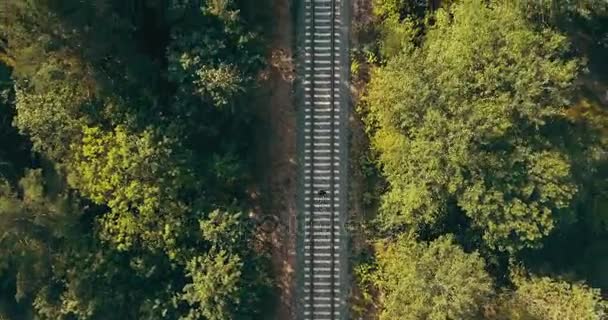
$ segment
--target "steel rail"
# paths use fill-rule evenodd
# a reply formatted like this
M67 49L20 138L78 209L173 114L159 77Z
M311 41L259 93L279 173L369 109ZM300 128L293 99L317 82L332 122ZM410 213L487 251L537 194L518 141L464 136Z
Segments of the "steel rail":
M311 15L309 29L310 39L310 57L309 68L306 73L310 78L310 86L308 95L309 101L310 132L309 137L310 154L308 167L310 171L308 176L310 185L308 189L309 195L308 201L309 209L308 232L307 236L309 243L308 247L309 255L307 272L309 277L308 307L310 318L315 319L316 299L316 286L327 286L326 281L315 285L315 253L316 249L315 230L325 231L329 227L329 273L328 277L329 283L329 319L337 319L336 311L336 271L337 267L336 250L336 198L340 198L336 194L336 176L335 172L338 166L336 159L336 146L338 141L336 137L336 67L336 40L335 34L337 25L336 16L336 0L329 0L318 9L316 3L323 0L309 0L310 4L309 11ZM329 9L329 55L329 88L324 88L329 90L329 110L319 112L323 113L329 111L329 147L329 187L328 194L323 190L315 190L315 170L317 166L315 156L316 133L315 128L316 101L315 94L318 85L315 75L317 67L323 61L316 61L316 37L317 15L322 12L324 8ZM317 223L315 216L315 205L318 199L320 209L326 205L329 209L329 225L324 222ZM322 310L328 306L320 304ZM324 200L328 196L329 204ZM325 237L323 231L321 237ZM319 89L323 89L322 84Z
M330 171L330 205L331 211L330 222L330 250L331 254L330 275L330 306L331 318L335 319L335 234L335 183L335 160L334 162L335 155L335 38L335 0L331 0L330 27L330 111L330 130L331 134L330 145L331 149L330 156L331 160Z
M314 179L315 159L314 146L315 142L314 121L315 110L314 99L314 94L316 85L314 76L315 64L315 34L314 30L315 20L315 4L314 0L310 0L311 8L311 28L310 33L311 37L310 54L311 64L310 62L312 72L309 74L311 86L309 94L310 94L310 117L311 121L310 132L310 168L310 197L309 195L310 202L309 206L310 210L309 225L310 223L309 232L309 268L310 272L309 285L309 302L311 313L312 315L314 312L314 252L314 209L315 211L314 201L316 194L314 188Z

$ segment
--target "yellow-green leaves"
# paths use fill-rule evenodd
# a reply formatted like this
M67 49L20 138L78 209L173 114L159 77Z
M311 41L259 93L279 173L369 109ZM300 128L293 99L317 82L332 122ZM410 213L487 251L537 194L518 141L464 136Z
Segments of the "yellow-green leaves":
M247 230L246 222L242 217L242 213L233 213L219 210L215 210L208 214L207 218L199 222L202 235L202 238L211 243L214 248L225 248L236 247L241 244L239 242L246 233L242 231Z
M591 288L583 283L571 283L546 277L530 276L515 276L514 280L516 287L515 291L502 294L497 302L497 306L492 315L487 317L488 319L523 320L531 319L548 320L568 319L577 320L602 320L608 313L608 304L602 300L600 290Z
M17 85L15 89L16 100L15 105L17 112L14 122L15 126L23 133L29 136L33 144L34 150L45 154L54 159L64 159L68 154L68 148L73 139L79 137L81 122L78 109L85 103L77 90L65 84L55 82L53 87L47 91L39 92Z
M566 38L550 29L540 30L530 24L515 6L498 2L489 6L480 0L465 0L437 12L435 24L426 26L427 32L420 44L407 50L394 51L384 66L378 67L373 73L366 99L367 124L373 146L379 153L379 162L391 188L384 197L381 212L381 220L386 227L433 225L437 220L450 214L465 214L490 246L504 250L513 250L534 245L552 230L556 221L571 204L578 190L572 171L576 164L562 141L573 141L559 136L573 134L562 130L552 130L552 126L567 122L564 111L569 105L575 81L581 69L580 61L564 58L569 46ZM448 207L447 203L457 203L457 208Z
M76 151L73 166L70 176L70 183L90 199L99 204L106 204L111 211L101 219L102 230L109 241L115 242L120 249L128 249L135 243L144 242L143 246L162 247L162 243L171 240L163 236L165 223L173 223L175 219L181 219L183 208L176 196L179 179L179 167L175 167L171 157L172 150L170 144L156 138L150 130L139 134L129 132L124 126L118 126L112 131L106 131L98 127L84 127L83 132L82 144L73 146Z
M231 318L232 307L238 303L237 296L241 274L242 263L238 256L231 255L224 251L210 252L207 256L194 258L186 265L187 275L192 281L185 285L180 299L186 301L191 308L187 316L182 319L193 320L203 319L214 320L221 320Z
M486 264L477 253L467 254L458 245L454 244L451 237L442 237L430 243L417 242L412 236L402 236L387 244L382 242L377 245L376 264L371 271L367 269L365 279L380 291L380 320L410 320L427 319L431 320L472 319L479 314L484 304L490 299L493 292L492 281L484 269Z

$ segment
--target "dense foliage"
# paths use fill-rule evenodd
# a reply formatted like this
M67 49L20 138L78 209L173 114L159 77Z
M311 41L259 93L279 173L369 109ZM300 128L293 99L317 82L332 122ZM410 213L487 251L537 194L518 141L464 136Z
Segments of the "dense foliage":
M253 222L240 212L248 210L243 184L248 180L248 152L251 121L246 99L255 85L253 78L263 64L259 26L241 18L238 1L202 1L106 0L94 1L16 0L0 5L0 71L2 144L0 152L0 319L259 319L269 288L265 253L255 246Z
M373 145L380 153L380 161L391 188L385 196L382 211L387 224L434 224L451 210L460 211L471 219L473 226L481 230L487 243L504 248L531 245L540 238L548 234L571 202L579 188L575 179L575 160L585 155L572 155L568 153L580 139L560 130L570 127L565 112L579 67L577 60L565 60L566 39L550 30L535 31L517 12L505 6L488 9L471 2L454 8L450 15L444 11L438 11L436 24L428 30L423 47L407 50L389 60L386 66L378 69L369 86L369 123L379 129L374 132ZM456 205L448 209L450 202Z
M498 303L494 310L490 311L488 318L493 319L576 319L601 320L606 314L606 303L602 301L599 290L590 288L583 284L573 284L563 281L554 280L548 277L524 277L517 275L513 278L517 288L512 292L507 293L497 299Z
M412 237L402 236L392 242L380 244L377 250L377 264L362 267L359 274L371 284L377 286L382 294L381 298L382 307L379 319L469 319L480 313L481 309L490 297L492 290L492 280L484 269L485 263L478 254L467 254L448 237L442 237L428 244L416 242Z
M387 319L602 319L606 307L599 290L587 287L585 280L608 291L608 283L598 270L605 269L608 229L606 224L608 124L604 94L608 84L602 76L608 51L608 4L600 1L486 1L476 0L444 1L441 8L432 11L425 1L376 0L374 4L376 27L380 40L375 49L371 76L359 110L363 116L380 172L387 183L374 225L379 232L373 262L364 264L360 273L362 286L375 293L379 317ZM439 245L452 247L452 259L438 253L431 256L437 261L426 264L425 254L410 248L426 248L432 252ZM469 281L449 293L452 299L432 298L437 287L452 287L450 282L464 283L463 277ZM516 276L514 263L522 263L532 273ZM481 261L467 263L466 274L457 264L468 259ZM439 301L447 301L445 307L433 309ZM496 281L484 280L487 271ZM483 309L466 309L467 303ZM560 252L560 245L574 251ZM433 281L449 279L440 285ZM418 272L427 269L430 275Z

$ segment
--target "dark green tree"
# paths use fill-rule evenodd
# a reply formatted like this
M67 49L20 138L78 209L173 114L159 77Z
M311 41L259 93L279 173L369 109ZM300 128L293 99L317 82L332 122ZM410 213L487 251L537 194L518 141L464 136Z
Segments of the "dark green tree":
M58 199L48 194L45 183L41 189L15 186L24 165L5 155L4 145L0 146L0 160L19 170L0 171L7 179L0 195L6 230L2 250L4 259L0 267L2 306L10 305L13 295L20 301L1 315L25 319L221 319L259 316L260 302L269 287L264 253L253 249L254 228L247 217L234 212L244 212L248 207L243 195L248 176L247 153L251 122L245 98L254 86L254 76L263 64L261 42L251 26L241 19L239 4L231 1L101 0L97 1L17 0L3 4L0 13L0 60L9 67L0 69L0 89L4 92L0 107L12 110L7 117L31 143L32 166L54 168L66 198L60 201L67 209L55 209ZM49 211L61 217L50 221L41 220ZM28 279L23 276L33 269L38 276ZM39 201L28 200L35 190ZM26 154L31 146L25 141Z

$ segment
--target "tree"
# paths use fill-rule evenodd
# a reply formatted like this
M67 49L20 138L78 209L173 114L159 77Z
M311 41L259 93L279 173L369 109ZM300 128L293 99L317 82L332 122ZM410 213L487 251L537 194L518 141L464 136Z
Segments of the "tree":
M255 75L263 63L263 48L258 35L250 30L241 17L236 0L202 2L189 0L187 1L174 1L169 8L169 14L173 19L167 51L167 78L170 87L177 88L169 100L171 115L182 129L180 139L193 148L197 157L197 162L205 164L202 174L219 186L224 186L227 181L227 189L234 189L231 180L246 175L243 160L249 152L251 137L250 133L252 114L247 90L255 87ZM222 177L227 170L231 178Z
M129 124L133 126L148 125L151 119L158 120L160 114L158 99L152 92L162 92L158 87L159 67L152 61L160 57L152 57L138 48L141 41L134 30L143 30L143 26L137 25L123 9L136 1L108 1L110 10L101 10L94 2L38 0L29 1L17 0L6 4L6 8L0 12L0 33L6 41L1 44L2 48L11 59L11 65L18 90L26 93L22 97L25 103L23 110L25 121L19 122L19 128L26 133L33 133L33 139L56 138L62 131L55 132L50 130L43 132L39 130L63 124L56 129L71 128L70 124L76 121L80 125L94 121ZM50 117L48 127L30 129L36 124L44 123L45 118ZM32 124L27 123L35 116L41 118ZM35 133L47 133L39 138ZM67 123L56 123L60 119ZM61 160L61 155L53 160ZM50 114L44 111L55 111ZM70 118L60 118L66 115Z
M9 127L11 120L27 142L12 138L16 132L4 137L25 146L26 160L16 162L4 144L0 144L0 165L10 161L0 172L8 181L0 186L0 247L0 318L6 315L21 319L156 319L253 317L260 313L260 303L269 287L264 253L253 249L251 220L243 214L249 206L244 195L248 182L247 151L251 125L245 97L254 86L254 78L263 63L258 35L242 20L240 1L72 0L14 0L0 6L0 61L10 67L0 69L0 88L3 126ZM67 229L53 217L59 199L48 195L46 189L15 186L27 165L55 168L67 197L60 203L81 212L57 220L71 223ZM29 194L35 191L40 200L30 201Z
M162 248L175 242L173 231L166 229L178 224L187 209L178 199L180 188L184 182L188 181L187 173L174 156L170 140L156 139L151 131L147 131L140 135L133 135L122 126L118 126L112 132L105 132L98 127L84 128L83 144L75 146L74 158L69 177L70 184L80 190L83 195L100 205L106 204L112 211L102 218L102 231L107 239L117 244L118 248L127 249L135 243L153 248Z
M432 320L449 319L470 319L479 314L481 309L493 293L492 280L485 270L484 260L476 253L467 254L447 235L429 243L418 242L411 236L403 235L393 241L380 243L377 247L375 264L366 278L380 293L380 310L379 319L428 319Z
M238 256L230 255L223 251L216 252L211 252L207 257L197 257L188 263L186 269L192 282L184 286L183 293L180 298L187 302L191 307L190 311L184 319L191 320L203 319L214 320L229 319L235 310L239 302L234 300L238 295L242 264Z
M75 198L64 190L58 192L51 187L51 181L43 176L42 170L27 170L25 175L20 181L17 189L4 180L0 181L0 253L3 258L0 264L0 272L3 282L0 305L4 303L22 307L30 301L31 297L37 293L41 286L45 285L52 274L52 262L56 254L55 249L64 241L71 239L78 232L74 230L82 213ZM10 310L5 310L0 306L0 315L6 313L11 314Z
M605 1L597 0L582 0L578 1L570 0L551 0L547 1L533 0L519 1L522 8L527 13L536 21L544 24L548 24L569 31L583 27L592 37L597 36L602 36L601 32L606 30L606 27L594 20L603 17L605 18L608 14L608 5ZM607 39L595 39L605 44Z
M33 149L48 155L51 159L65 159L70 153L69 147L81 134L80 129L82 119L77 110L87 104L82 98L80 91L63 83L57 83L57 87L39 93L17 86L15 92L15 106L17 113L14 124L20 129L21 133L28 135L33 144Z
M503 294L499 300L498 308L488 315L488 319L521 320L545 320L560 319L601 320L606 315L608 305L603 301L599 290L589 287L582 283L571 283L564 281L552 279L548 277L529 276L523 277L515 277L516 290Z
M15 182L22 176L22 170L26 167L30 160L30 148L29 141L24 137L19 135L18 131L12 124L15 116L14 101L13 83L10 76L11 71L9 67L0 62L0 146L0 177Z
M429 9L429 1L423 0L408 1L406 0L374 0L373 3L374 14L385 18L394 17L401 19L407 16L411 15L415 15L419 17L422 17L427 9Z
M565 37L549 29L536 29L516 7L502 1L488 6L479 0L467 0L438 11L421 45L406 47L374 72L366 99L366 124L372 136L372 145L379 153L379 162L391 189L383 197L380 218L384 226L390 228L404 226L414 227L435 226L449 215L466 216L474 229L479 230L488 245L503 250L515 250L525 247L533 247L559 223L569 219L570 207L580 187L577 174L591 170L589 166L600 157L597 146L588 144L589 131L578 130L584 123L576 123L567 117L566 112L572 101L575 81L581 69L580 61L568 58L568 43Z

